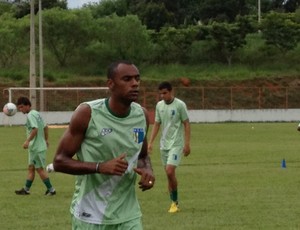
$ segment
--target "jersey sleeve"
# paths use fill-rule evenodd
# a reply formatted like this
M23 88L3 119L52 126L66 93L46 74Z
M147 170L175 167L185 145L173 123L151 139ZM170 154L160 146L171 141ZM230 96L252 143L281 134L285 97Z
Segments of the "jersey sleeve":
M28 116L28 121L30 125L31 128L38 128L38 124L36 119L34 115L29 113Z
M160 123L161 123L161 118L159 112L159 103L157 103L155 111L155 122Z
M180 107L180 111L181 121L187 121L185 120L189 119L188 114L187 107L185 103L183 102L182 102Z

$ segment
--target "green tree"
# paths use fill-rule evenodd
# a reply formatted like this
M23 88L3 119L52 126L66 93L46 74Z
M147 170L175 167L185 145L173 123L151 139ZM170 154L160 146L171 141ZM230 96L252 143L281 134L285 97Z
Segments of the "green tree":
M285 11L288 12L295 12L300 6L300 0L289 0L285 1L286 3L284 5Z
M54 55L60 66L66 66L68 61L70 61L77 51L84 48L90 42L92 29L93 25L93 19L91 14L89 10L65 10L58 8L51 8L53 9L43 11L43 26L44 42L47 49Z
M2 1L2 3L0 0L0 16L5 13L7 13L11 11L11 9L12 5L8 2L6 2Z
M186 25L198 23L199 17L199 11L198 13L199 5L199 0L127 0L128 10L132 13L138 15L141 21L146 25L148 29L152 29L158 31L165 26L171 26L177 28L183 25L188 26Z
M273 12L267 15L266 15L262 22L261 27L262 34L264 39L266 40L266 44L274 46L278 48L282 53L286 53L286 52L295 48L300 40L300 24L296 20L295 13L290 13L288 14Z
M185 26L198 24L199 22L208 23L212 21L225 22L234 22L237 16L254 15L257 17L258 5L258 0L174 0L103 0L96 4L86 4L93 9L94 15L102 16L114 13L119 16L123 16L129 14L133 14L138 16L142 22L146 25L148 29L153 29L158 32L162 27L167 26L178 28L183 25ZM294 12L299 6L300 0L261 0L261 13L267 13L272 10Z
M10 14L7 13L0 16L0 26L1 24L0 31L0 63L2 67L8 67L12 65L20 53L28 49L29 45L29 22L28 18L26 19L16 19Z
M300 5L300 0L272 0L270 4L271 4L271 10L273 10L279 12L295 12L296 10Z
M142 14L140 14L140 17L145 25L147 25L148 30L149 29L153 29L157 31L159 31L164 25L169 24L167 23L171 20L168 18L172 17L169 13L165 7L166 6L162 3L149 3L145 8Z
M187 58L189 49L193 42L197 39L202 39L205 35L205 31L200 29L196 26L190 26L186 28L177 29L173 27L164 27L158 32L152 34L152 40L155 45L155 63L179 63L186 64L188 60Z
M103 1L99 1L99 3L91 3L84 5L84 8L87 8L91 10L94 18L98 18L115 14L118 16L126 16L128 12L126 0L101 0Z
M16 18L21 18L29 14L30 14L30 0L16 0L12 2L13 6L13 11L15 15ZM42 9L49 9L57 7L58 8L67 9L67 0L42 0ZM35 3L34 10L36 14L38 11L39 6L37 5L39 4L38 0L35 0Z
M143 60L147 59L151 51L150 48L149 36L145 26L143 26L141 22L137 16L130 15L123 17L119 17L116 15L112 15L109 17L101 18L97 20L96 38L94 39L94 43L98 44L98 47L106 47L105 50L109 50L110 53L114 55L114 57L110 56L107 58L128 59L140 64ZM101 50L96 50L100 52L101 54Z
M240 15L242 16L248 14L250 11L251 6L247 4L245 0L225 0L227 1L219 0L204 0L200 5L200 11L199 9L200 19L206 22L210 21L212 20L222 22L231 22L235 21L236 16Z
M219 53L222 56L226 58L228 65L231 65L234 52L241 47L246 44L246 40L245 38L246 34L241 32L241 28L235 23L236 24L222 23L214 22L211 26L210 30L210 34L211 38L215 43L216 49Z

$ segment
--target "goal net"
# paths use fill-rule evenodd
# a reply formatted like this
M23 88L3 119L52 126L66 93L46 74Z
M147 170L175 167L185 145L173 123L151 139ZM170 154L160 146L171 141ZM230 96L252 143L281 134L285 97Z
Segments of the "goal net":
M30 98L34 108L35 105L37 110L44 111L50 111L48 112L57 111L74 111L77 106L81 103L87 101L94 100L98 98L103 98L108 97L109 91L107 87L51 87L37 88L15 87L4 89L3 94L4 97L8 99L6 101L15 103L20 96L24 96Z

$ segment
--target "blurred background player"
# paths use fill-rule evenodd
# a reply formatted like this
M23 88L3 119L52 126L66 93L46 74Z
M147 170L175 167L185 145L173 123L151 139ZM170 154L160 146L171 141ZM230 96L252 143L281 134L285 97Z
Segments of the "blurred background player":
M148 147L150 153L152 150L152 146L161 126L162 128L160 143L161 160L167 176L168 184L168 188L171 200L171 206L169 210L170 213L174 213L179 211L178 198L178 184L175 172L180 163L182 154L187 157L190 153L190 125L186 106L184 102L174 96L172 90L172 85L168 82L162 82L158 88L160 96L162 100L157 103L155 113L155 119Z
M30 189L35 178L35 170L38 174L45 185L47 189L46 190L45 195L55 195L56 192L51 183L48 175L45 170L46 164L46 153L48 145L48 126L46 125L39 112L31 108L31 104L30 100L26 97L19 97L16 103L18 110L24 114L27 114L27 118L25 126L26 128L27 138L23 144L23 148L28 150L29 157L28 168L28 173L26 182L24 187L19 190L14 191L18 195L30 195Z

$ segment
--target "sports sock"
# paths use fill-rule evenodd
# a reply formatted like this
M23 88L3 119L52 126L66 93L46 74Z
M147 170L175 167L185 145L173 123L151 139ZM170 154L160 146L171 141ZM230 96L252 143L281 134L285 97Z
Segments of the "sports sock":
M23 188L27 191L29 191L32 185L33 181L29 180L26 180L25 187Z
M53 189L52 185L49 178L47 178L43 180L43 182L47 188L48 190L52 191Z
M174 190L170 192L170 196L171 200L177 204L178 202L178 194L177 190Z

